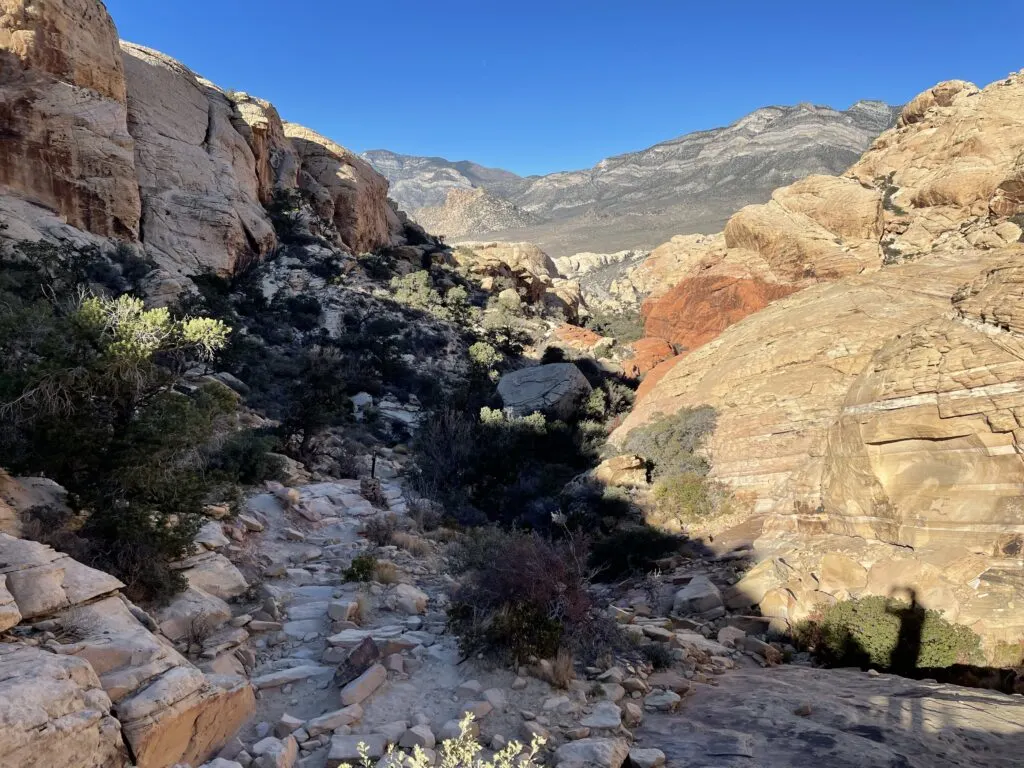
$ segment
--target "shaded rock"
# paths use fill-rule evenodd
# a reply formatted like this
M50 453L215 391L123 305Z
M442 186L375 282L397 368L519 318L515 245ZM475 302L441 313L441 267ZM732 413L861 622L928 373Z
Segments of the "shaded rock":
M374 664L362 674L343 688L340 693L340 702L346 706L360 703L374 693L387 679L387 672L382 664Z
M697 575L687 585L676 593L673 604L673 612L682 615L694 613L700 614L723 607L722 595L717 586L710 581L706 576Z
M554 363L521 369L502 375L498 385L498 393L502 399L505 409L517 416L525 416L539 411L555 418L566 419L572 416L581 402L591 391L590 384L573 363Z

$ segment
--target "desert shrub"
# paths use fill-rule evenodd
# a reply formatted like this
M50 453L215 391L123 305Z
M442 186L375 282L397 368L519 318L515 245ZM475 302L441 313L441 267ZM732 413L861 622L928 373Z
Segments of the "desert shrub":
M639 651L646 661L656 670L664 670L672 667L675 661L672 654L671 648L665 643L651 642L640 646Z
M383 253L365 253L358 256L358 263L363 269L367 276L376 281L381 282L391 279L394 274L396 263L394 258Z
M589 563L595 574L595 580L606 581L616 581L630 576L647 573L654 569L656 561L677 552L682 544L682 538L648 527L640 527L621 530L594 542L591 548Z
M564 362L566 359L565 351L561 348L556 346L547 346L544 351L541 358L541 364L550 364Z
M398 583L399 580L397 568L394 563L387 561L378 561L375 566L373 572L373 580L382 584L389 585Z
M363 554L355 557L343 574L346 581L359 582L363 582L372 581L376 572L378 563L376 558L370 554Z
M0 425L0 463L15 472L47 475L67 488L77 506L92 512L78 531L85 561L119 575L136 599L164 597L183 584L167 564L190 553L204 498L212 485L202 466L206 448L218 427L236 406L236 397L223 385L212 383L184 392L177 390L190 366L210 360L224 345L229 331L222 322L204 318L174 318L167 309L146 310L141 300L124 294L115 298L90 293L77 272L62 269L60 251L30 255L0 271Z
M415 747L411 753L391 749L380 760L370 757L368 745L360 742L357 747L361 757L358 764L340 763L338 768L430 768L435 765L445 768L539 768L540 764L537 756L545 741L535 736L528 749L520 742L513 740L487 760L480 756L485 750L474 735L473 713L467 713L460 722L460 734L453 739L448 739L439 745L436 759L421 747Z
M315 242L316 238L309 236L304 206L305 200L301 192L296 189L276 189L273 198L265 207L279 241L285 244L296 244L300 245Z
M571 544L554 542L536 533L509 532L492 529L473 534L454 546L450 565L463 577L454 594L448 616L451 628L458 635L461 649L466 655L481 652L520 662L535 656L549 659L563 647L572 650L591 622L591 606L584 569Z
M653 477L657 477L687 473L707 474L708 468L705 460L695 455L705 438L714 431L716 423L716 411L708 405L692 409L684 409L672 416L656 415L653 422L630 432L623 446L624 450L639 455L650 463Z
M283 481L284 463L281 457L272 454L278 447L278 438L264 429L248 429L232 433L215 452L210 455L207 464L209 471L222 474L228 481L251 485L257 484L268 480Z
M471 321L472 313L468 291L463 287L458 285L448 288L443 295L434 287L430 271L420 270L406 275L393 277L390 283L394 300L400 304L415 309L427 312L442 320L465 326Z
M386 546L391 544L396 533L397 523L393 515L388 514L375 517L369 520L365 525L363 529L363 535L371 542L377 546Z
M820 660L829 665L891 668L897 660L917 651L915 667L946 667L958 663L976 663L981 659L980 638L967 627L948 622L939 611L916 608L917 617L912 616L916 611L903 602L878 596L872 596L859 599L839 602L822 610L796 627L794 635L798 644L812 651ZM906 633L906 622L920 621L920 649L901 647L901 630Z
M427 540L415 535L404 532L397 532L392 535L392 543L404 550L415 556L421 557L431 552L431 546Z
M606 312L594 310L587 324L593 330L603 336L614 338L620 343L626 343L638 340L644 336L643 322L638 311L624 311L620 313Z
M663 477L656 482L653 493L657 523L665 527L678 528L704 520L716 511L716 501L713 489L704 475L697 472L685 472L685 473Z
M296 443L298 456L306 457L311 439L321 430L340 423L351 414L352 406L347 394L346 374L348 370L347 362L339 351L333 347L317 346L303 351L296 376L291 382L287 396L288 410L283 418L281 428L287 439Z

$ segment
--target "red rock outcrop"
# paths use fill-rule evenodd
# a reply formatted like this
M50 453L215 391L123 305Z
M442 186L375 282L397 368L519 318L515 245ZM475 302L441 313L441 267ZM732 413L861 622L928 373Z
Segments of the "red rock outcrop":
M675 356L676 352L672 345L661 338L647 337L638 340L628 345L633 356L623 362L622 367L624 374L633 378L639 378L645 376L650 371L664 361Z
M789 285L767 283L758 278L741 278L709 275L686 278L658 299L645 301L642 309L646 335L680 345L686 349L693 349L715 338L726 328L747 316L762 309L773 301L793 293L798 288Z

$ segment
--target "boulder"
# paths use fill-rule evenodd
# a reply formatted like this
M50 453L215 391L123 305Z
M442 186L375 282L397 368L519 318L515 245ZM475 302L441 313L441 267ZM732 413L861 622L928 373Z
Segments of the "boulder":
M619 768L627 759L629 752L628 742L620 738L586 738L562 745L555 751L555 765L577 768Z
M722 608L723 602L721 593L717 586L707 577L703 575L697 575L684 587L675 594L673 605L673 612L680 615L699 614Z
M111 712L111 701L104 691L94 670L85 660L45 652L39 649L0 644L0 765L22 768L50 768L57 766L72 768L127 768L132 762L123 742L120 725Z
M360 751L361 746L365 746L367 756L375 760L381 758L385 753L387 746L386 738L381 735L341 735L335 734L331 740L331 744L325 768L337 768L343 764L355 765L359 763L362 758Z
M497 390L506 410L515 416L525 416L535 412L540 412L553 418L566 419L572 416L591 390L590 383L573 363L554 363L521 369L503 375L499 381Z
M280 739L268 736L253 744L249 750L255 758L253 765L257 768L293 768L298 756L298 746L295 738L291 736Z
M407 584L398 584L394 590L394 597L397 610L408 615L418 615L426 612L429 596L424 592L413 585Z
M307 722L304 727L310 737L315 737L323 733L332 732L344 726L349 726L359 721L363 715L362 707L358 704L353 704L341 709L326 713Z
M249 585L239 570L224 556L216 552L204 552L174 565L176 569L181 570L190 587L197 589L224 600L240 596L247 591Z
M604 486L619 487L646 487L648 483L648 472L647 465L641 457L634 455L620 455L602 461L589 475Z
M124 736L140 768L160 768L179 762L198 764L212 756L231 738L254 711L255 701L252 687L242 678L231 676L204 675L163 640L154 635L137 620L129 604L118 595L77 607L68 617L71 623L64 628L78 640L58 648L60 653L87 661L96 672L105 691L115 705Z
M198 632L213 632L231 619L231 609L223 600L195 587L190 587L174 597L171 602L157 613L156 618L162 633L172 640L180 640Z
M610 701L604 701L595 705L594 710L591 714L581 720L580 724L586 727L596 729L616 729L621 725L622 719L622 714L617 704Z
M343 706L358 704L373 694L387 679L387 670L382 664L374 664L356 679L346 685L340 692L340 700Z
M45 545L0 533L0 574L6 578L6 591L13 599L22 618L29 619L45 615L113 592L124 586L113 576L88 567ZM10 602L6 611L11 616ZM4 602L0 594L0 605Z

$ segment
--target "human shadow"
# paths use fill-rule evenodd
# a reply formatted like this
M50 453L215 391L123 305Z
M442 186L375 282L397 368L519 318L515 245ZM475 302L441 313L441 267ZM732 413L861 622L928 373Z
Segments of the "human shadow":
M913 677L918 667L921 651L923 628L926 616L925 609L918 603L916 590L912 588L905 588L910 604L895 603L891 602L886 606L886 613L896 616L900 622L896 645L890 653L889 671L902 676ZM901 590L892 590L891 597Z

